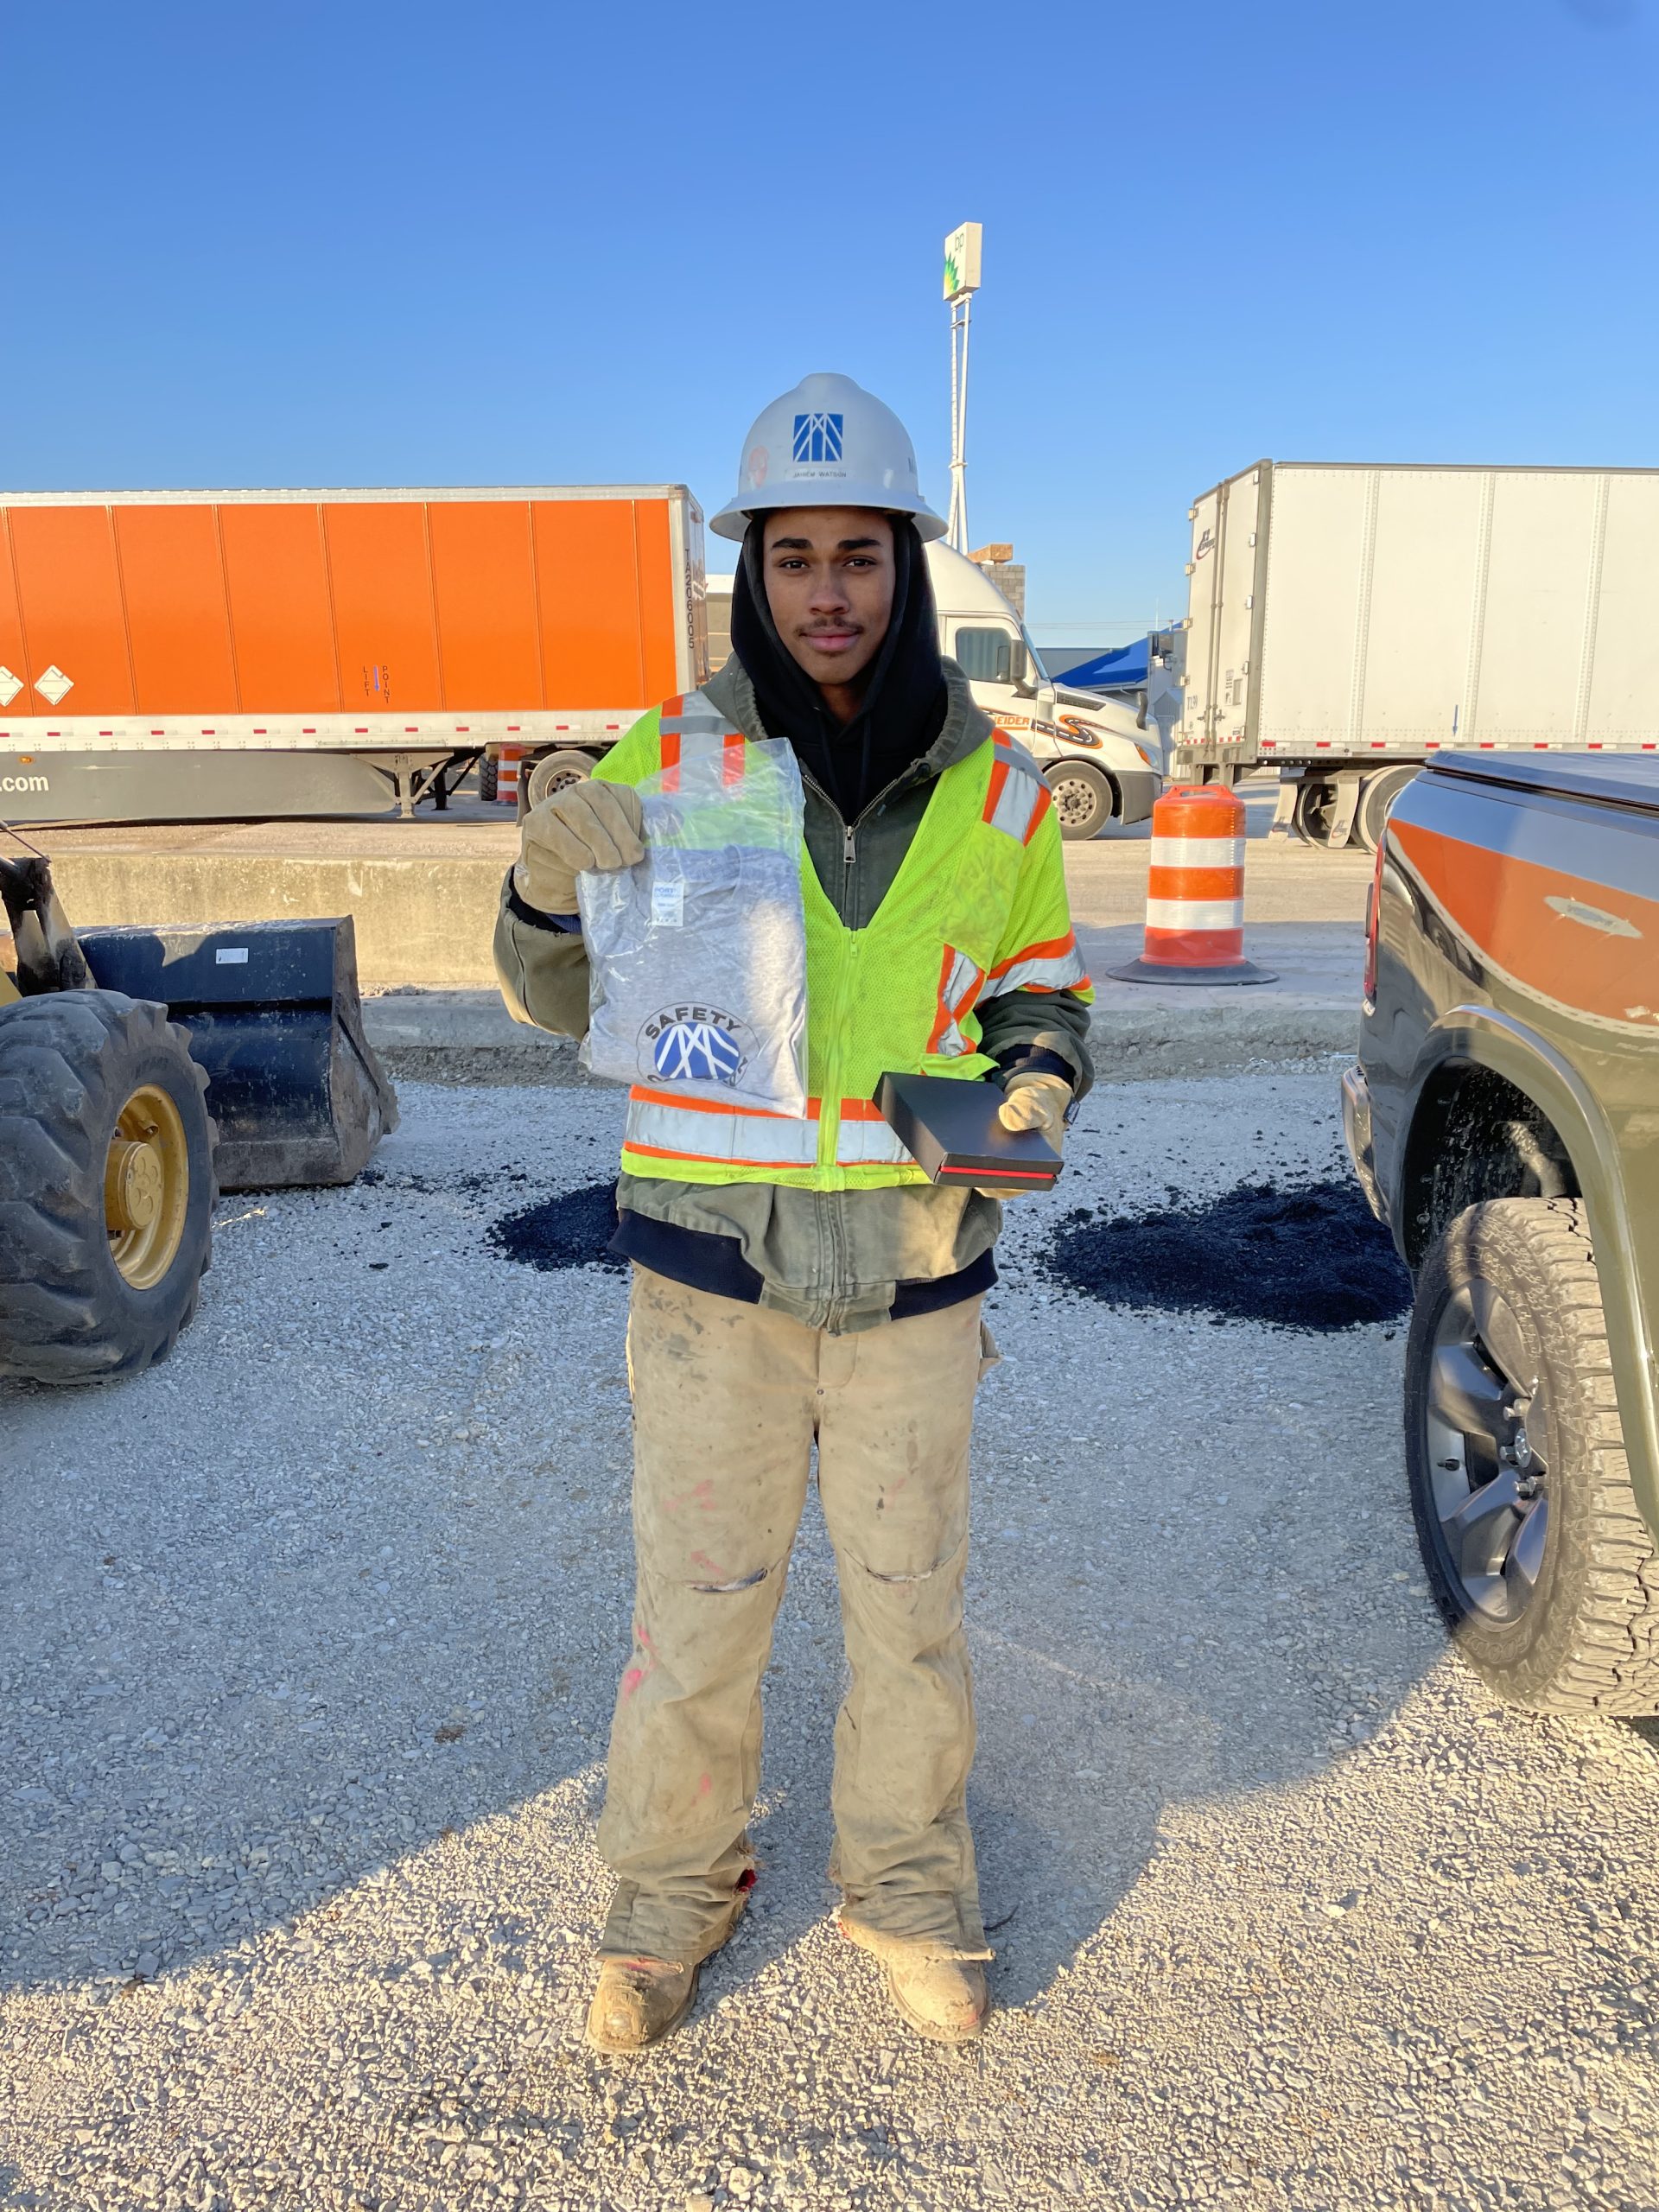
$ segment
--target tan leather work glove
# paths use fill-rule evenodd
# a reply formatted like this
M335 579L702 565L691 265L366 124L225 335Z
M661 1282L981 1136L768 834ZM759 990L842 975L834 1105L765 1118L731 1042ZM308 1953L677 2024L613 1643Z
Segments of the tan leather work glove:
M644 858L643 810L638 792L629 785L588 779L569 786L532 809L522 823L521 855L514 868L514 887L525 903L544 913L568 916L577 912L575 879L579 873L629 868Z
M1008 1129L1031 1129L1039 1132L1058 1154L1063 1152L1065 1127L1065 1116L1072 1096L1072 1087L1061 1077L1044 1072L1022 1073L1017 1071L1007 1078L1005 1096L997 1114L1000 1122ZM1022 1194L1016 1190L982 1191L981 1194L1007 1198Z

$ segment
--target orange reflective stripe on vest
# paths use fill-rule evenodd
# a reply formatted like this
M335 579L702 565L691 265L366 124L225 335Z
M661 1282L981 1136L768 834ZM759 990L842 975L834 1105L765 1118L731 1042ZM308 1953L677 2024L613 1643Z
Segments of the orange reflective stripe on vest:
M1033 943L993 967L982 994L988 997L1019 989L1046 991L1087 988L1090 979L1073 932L1068 930L1065 937Z

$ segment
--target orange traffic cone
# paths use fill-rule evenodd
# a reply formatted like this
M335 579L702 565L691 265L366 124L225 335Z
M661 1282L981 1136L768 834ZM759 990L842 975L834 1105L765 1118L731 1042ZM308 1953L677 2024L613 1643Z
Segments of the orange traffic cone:
M1220 785L1177 786L1160 798L1154 808L1147 918L1142 954L1135 961L1108 972L1119 981L1162 984L1262 983L1276 979L1243 957L1244 804L1235 790Z

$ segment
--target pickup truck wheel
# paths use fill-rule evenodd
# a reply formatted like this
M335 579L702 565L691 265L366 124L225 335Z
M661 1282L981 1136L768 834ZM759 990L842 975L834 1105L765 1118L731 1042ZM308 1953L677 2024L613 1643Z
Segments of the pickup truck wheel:
M1116 810L1114 788L1109 778L1090 762L1069 759L1052 763L1043 772L1054 803L1063 841L1093 838L1112 818Z
M1432 1584L1458 1644L1477 1669L1500 1694L1536 1710L1569 1714L1648 1715L1659 1712L1659 1554L1632 1493L1615 1395L1599 1280L1582 1202L1566 1198L1503 1198L1465 1208L1437 1241L1421 1268L1406 1357L1406 1445L1412 1505Z

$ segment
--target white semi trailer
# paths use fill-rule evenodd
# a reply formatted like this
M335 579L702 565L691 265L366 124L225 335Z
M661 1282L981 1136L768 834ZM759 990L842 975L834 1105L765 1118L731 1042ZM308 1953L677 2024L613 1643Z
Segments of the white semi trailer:
M1194 503L1183 704L1171 763L1177 777L1232 779L1257 769L1277 769L1281 785L1275 835L1294 830L1312 844L1375 848L1390 801L1427 757L1443 749L1638 752L1659 751L1659 469L1332 465L1262 461L1209 490Z

